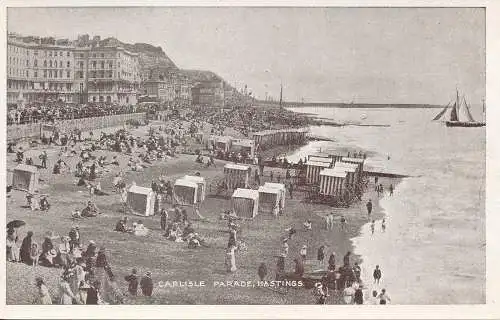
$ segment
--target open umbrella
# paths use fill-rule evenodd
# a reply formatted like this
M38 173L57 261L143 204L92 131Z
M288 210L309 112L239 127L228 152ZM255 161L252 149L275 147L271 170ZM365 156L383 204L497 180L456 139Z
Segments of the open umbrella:
M10 221L7 225L7 227L8 229L13 228L18 228L25 225L26 223L24 221L20 220L12 220L14 221Z

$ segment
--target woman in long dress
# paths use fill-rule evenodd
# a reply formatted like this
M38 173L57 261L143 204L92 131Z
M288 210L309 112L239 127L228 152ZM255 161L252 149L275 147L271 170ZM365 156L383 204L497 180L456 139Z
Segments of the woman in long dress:
M226 256L226 267L228 272L233 272L237 270L235 260L235 251L236 247L235 246L231 246L231 247L227 249Z
M52 299L50 295L49 291L44 282L42 278L38 277L36 280L37 294L35 304L50 305L52 304Z
M84 270L84 263L82 259L80 259L77 265L73 268L72 273L73 271L73 275L71 278L71 287L72 291L76 294L79 293L81 284L83 282L85 282L85 277L86 273ZM85 300L82 301L79 294L77 297L77 302L80 304L84 304Z
M17 237L16 233L14 229L9 229L7 232L6 242L7 250L7 260L9 261L16 262L20 261L19 252L19 248L17 244Z
M73 300L77 299L76 298L71 289L70 285L68 281L69 276L67 275L63 275L61 279L60 288L60 304L67 305L71 305L73 304Z

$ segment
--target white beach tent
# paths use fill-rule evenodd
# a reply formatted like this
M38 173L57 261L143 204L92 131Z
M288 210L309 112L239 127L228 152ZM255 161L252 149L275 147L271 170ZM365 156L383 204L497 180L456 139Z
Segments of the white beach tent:
M176 203L182 205L192 205L197 203L198 195L197 196L198 190L198 184L194 181L182 179L177 179L174 185L173 192L174 198Z
M254 140L246 139L239 139L232 142L231 149L233 151L244 151L252 158L254 157L255 153L255 142Z
M25 190L29 192L34 192L38 189L39 173L37 167L23 164L20 164L14 168L12 176L12 185L14 189Z
M240 217L251 218L255 217L258 213L259 205L259 193L257 190L237 188L234 192L232 196L232 203L233 209L237 216Z
M322 162L330 164L334 163L334 159L330 157L325 157L313 156L309 156L308 161L315 162Z
M347 163L340 161L341 162L336 162L334 168L340 168L348 173L347 176L347 185L349 186L353 186L356 182L356 174L358 169L358 165Z
M217 138L216 136L215 143L216 149L220 149L226 152L228 152L230 149L232 141L233 138L229 136L218 136Z
M132 211L135 214L143 216L149 216L154 215L155 194L151 188L143 187L135 185L132 185L128 190L126 197L126 202L128 206Z
M286 190L285 185L280 183L274 183L266 182L264 185L264 187L274 188L280 191L280 199L278 200L283 210L285 205Z
M320 177L320 171L326 168L330 168L330 164L325 162L312 161L308 161L306 164L307 169L306 170L306 182L311 184L315 184L319 183Z
M261 212L275 214L273 215L278 215L279 211L279 203L281 191L278 189L264 186L260 186L258 190L259 194L259 209Z
M198 187L197 194L197 202L199 203L205 200L206 192L206 181L203 177L199 176L193 176L187 175L182 178L182 179L192 181L196 183L197 183Z
M229 189L244 188L248 188L249 172L249 166L244 165L240 165L228 163L224 167L224 174L226 183Z
M343 190L345 190L347 176L347 172L341 168L334 168L332 169L325 169L320 172L320 194L330 196L342 196Z
M341 162L346 163L354 164L357 165L356 180L358 182L360 181L364 171L364 167L365 159L361 158L350 158L344 157Z

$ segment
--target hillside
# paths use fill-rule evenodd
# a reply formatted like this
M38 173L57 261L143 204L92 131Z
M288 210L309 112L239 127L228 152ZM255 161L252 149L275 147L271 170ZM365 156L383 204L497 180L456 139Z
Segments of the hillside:
M99 42L99 46L113 46L117 45L122 47L129 51L134 52L139 54L139 63L142 70L150 68L156 66L160 66L170 68L176 70L178 69L174 62L168 57L160 46L156 47L149 44L144 43L140 43L130 44L122 42L115 38L107 38Z

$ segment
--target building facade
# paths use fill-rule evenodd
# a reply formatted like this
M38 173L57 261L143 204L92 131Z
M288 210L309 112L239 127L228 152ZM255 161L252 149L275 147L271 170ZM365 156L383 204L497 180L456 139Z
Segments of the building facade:
M191 105L192 101L191 90L192 86L188 77L179 73L178 71L159 67L154 67L149 69L147 79L143 83L143 87L146 95L150 97L155 98L162 102L174 105L187 106Z
M47 43L42 43L42 41L26 43L18 37L9 35L7 45L7 104L38 101L41 102L56 101L73 102L74 94L73 75L74 77L73 47L66 45L56 45L54 40Z
M130 52L118 46L99 47L99 39L94 38L92 45L80 39L74 42L65 39L57 40L50 38L20 37L9 33L7 48L7 104L18 104L28 102L39 102L43 103L57 101L72 103L100 102L115 103L122 105L137 103L137 91L140 83L138 54Z
M203 105L220 107L224 107L224 82L221 80L211 80L209 81L201 81L196 84L192 89L192 103L195 105Z

